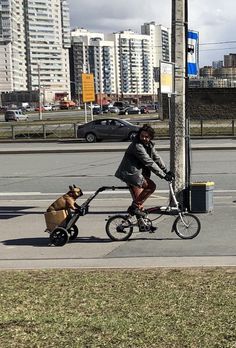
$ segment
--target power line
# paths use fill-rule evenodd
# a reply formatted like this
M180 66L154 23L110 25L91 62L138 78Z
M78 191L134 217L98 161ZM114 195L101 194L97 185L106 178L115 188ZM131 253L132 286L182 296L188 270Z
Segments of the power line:
M235 39L234 41L228 41L216 42L202 43L198 45L202 45L200 46L204 45L212 45L225 44L236 43Z
M224 50L229 50L236 49L236 47L226 47L224 48L220 48L206 49L201 49L201 52L205 51L209 51Z

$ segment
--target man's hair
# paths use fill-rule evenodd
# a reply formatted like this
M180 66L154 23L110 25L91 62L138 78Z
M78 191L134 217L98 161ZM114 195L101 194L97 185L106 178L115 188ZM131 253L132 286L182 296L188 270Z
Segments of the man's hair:
M144 131L148 133L152 141L152 138L153 140L155 134L155 130L150 126L148 124L144 124L139 130L138 133L138 137L142 131Z

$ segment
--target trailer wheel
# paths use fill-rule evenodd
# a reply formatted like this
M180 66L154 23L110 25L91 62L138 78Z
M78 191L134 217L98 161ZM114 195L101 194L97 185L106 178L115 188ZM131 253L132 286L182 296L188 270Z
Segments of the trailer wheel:
M76 239L78 235L79 231L77 226L75 225L74 225L68 229L69 239L71 241Z
M63 246L67 243L69 239L69 234L68 236L67 230L61 227L56 227L50 235L49 237L50 241L50 243L56 246Z

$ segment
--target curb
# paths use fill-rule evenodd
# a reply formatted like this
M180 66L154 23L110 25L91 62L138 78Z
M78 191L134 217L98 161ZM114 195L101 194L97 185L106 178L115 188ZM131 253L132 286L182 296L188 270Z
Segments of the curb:
M30 149L6 149L0 150L0 154L28 154L51 153L76 153L103 152L124 152L127 146L123 147L113 147L115 148L109 147L111 148L105 147L100 147L94 148L96 147L72 148L71 149L65 148L52 148L44 149L46 148ZM219 145L221 146L215 145L200 145L196 146L192 146L192 150L196 151L197 149L198 151L205 150L236 150L236 145ZM168 145L164 146L156 146L158 147L158 151L170 151L170 147L171 146Z
M137 269L141 270L145 269L164 268L188 268L207 267L205 268L214 267L236 267L236 256L207 256L205 257L149 257L115 258L73 259L47 259L43 260L38 259L24 260L0 260L0 270L12 269L16 270L23 269L54 269L58 268L65 269L70 269L74 268L78 269Z

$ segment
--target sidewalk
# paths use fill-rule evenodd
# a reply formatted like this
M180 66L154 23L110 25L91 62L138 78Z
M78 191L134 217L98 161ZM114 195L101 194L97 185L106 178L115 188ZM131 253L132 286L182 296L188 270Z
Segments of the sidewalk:
M159 228L154 234L144 233L133 233L129 241L123 242L111 242L105 231L105 225L107 217L118 212L124 212L127 206L129 198L109 199L96 199L91 204L89 214L80 218L77 223L79 230L79 236L75 241L69 242L62 247L49 246L49 235L44 232L45 228L44 213L49 203L47 200L41 201L14 201L14 207L11 201L4 202L0 201L1 208L0 263L0 269L66 268L144 268L167 267L197 267L236 266L236 252L235 247L236 243L235 228L235 205L232 200L222 201L222 197L215 197L215 213L199 214L202 227L200 234L193 240L183 240L170 230L175 217L166 217L153 222ZM158 197L161 204L165 202L166 197ZM155 202L150 198L150 206Z
M63 141L61 140L57 142L50 142L46 141L36 142L27 141L23 142L12 142L0 143L0 154L37 153L68 153L91 152L106 152L110 151L119 152L121 151L124 152L130 142L108 142L90 143L90 144L76 140L68 141ZM214 139L195 139L191 142L191 146L192 150L215 150L219 149L228 150L236 150L236 140L229 138L216 138ZM158 139L154 141L159 151L169 151L170 149L169 140Z

